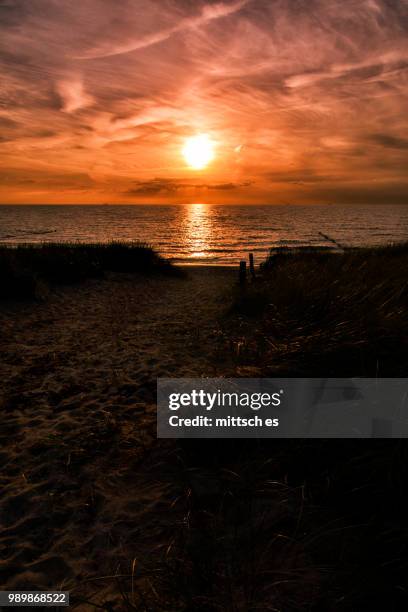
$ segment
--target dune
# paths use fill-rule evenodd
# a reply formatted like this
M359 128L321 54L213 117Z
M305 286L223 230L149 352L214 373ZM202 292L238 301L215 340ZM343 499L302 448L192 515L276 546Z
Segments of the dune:
M3 589L60 589L70 591L75 610L227 610L278 609L360 609L396 602L406 604L406 594L399 588L407 572L406 556L395 557L395 542L400 540L406 512L406 444L392 440L156 440L156 378L161 377L326 375L361 376L406 376L407 286L407 246L400 245L378 249L353 249L342 252L274 252L243 290L237 291L238 269L229 268L190 267L185 275L155 273L150 276L106 271L103 278L87 278L72 286L51 285L43 299L0 302L1 459L0 541L5 551L0 567Z

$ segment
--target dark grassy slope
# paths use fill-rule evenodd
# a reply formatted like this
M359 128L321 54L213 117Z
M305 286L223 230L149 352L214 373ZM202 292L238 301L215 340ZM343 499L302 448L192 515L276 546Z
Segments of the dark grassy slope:
M336 376L406 376L408 369L408 244L398 246L373 249L366 248L349 250L343 254L321 253L276 254L270 257L262 267L262 276L238 295L234 308L240 317L242 336L241 362L260 367L263 375Z
M20 245L14 249L6 246L0 247L0 298L27 298L37 297L42 294L44 284L62 284L78 282L90 278L101 277L108 271L148 274L157 273L175 273L175 268L148 246L140 243L128 243L112 242L107 244L97 243L45 243L38 245Z
M187 469L188 524L179 533L184 570L181 577L186 609L244 611L267 610L329 612L401 611L408 609L408 535L407 526L408 504L407 440L185 440L179 442ZM397 247L351 250L343 254L325 253L279 254L268 259L256 281L237 293L225 334L235 340L237 366L250 366L243 375L286 376L407 376L408 366L407 345L408 301L408 245Z
M184 440L180 444L185 462L185 519L176 531L173 573L168 574L182 601L177 610L248 612L275 610L286 612L362 612L374 610L402 611L407 609L408 538L406 529L408 478L406 467L407 447L404 440L312 440L306 441L284 440Z

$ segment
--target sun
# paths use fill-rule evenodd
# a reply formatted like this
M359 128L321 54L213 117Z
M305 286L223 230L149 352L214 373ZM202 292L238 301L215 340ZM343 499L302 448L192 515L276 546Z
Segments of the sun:
M207 134L198 134L198 135L187 138L182 151L184 157L188 165L192 168L198 170L205 168L214 158L214 143Z

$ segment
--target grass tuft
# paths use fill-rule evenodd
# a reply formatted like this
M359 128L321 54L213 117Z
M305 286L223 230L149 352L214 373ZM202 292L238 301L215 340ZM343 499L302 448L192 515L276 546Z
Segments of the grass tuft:
M148 245L141 243L110 242L106 243L44 243L37 245L23 244L16 247L0 246L0 298L21 299L39 297L46 285L77 283L89 278L101 278L107 271L147 274L174 274L178 271L166 260L160 256Z

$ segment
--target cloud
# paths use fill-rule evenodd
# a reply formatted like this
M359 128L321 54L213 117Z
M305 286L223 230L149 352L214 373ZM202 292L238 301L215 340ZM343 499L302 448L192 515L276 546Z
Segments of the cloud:
M408 138L404 138L398 137L385 133L381 133L377 134L373 134L370 139L377 144L387 148L395 149L408 150Z
M0 170L0 180L4 186L10 185L19 187L25 187L29 185L30 189L47 190L56 190L60 189L75 190L85 190L94 187L94 180L86 173L82 172L61 172L46 170L40 170L37 168L31 168L5 167Z
M0 116L0 127L3 128L14 128L18 127L18 123L9 118L5 116L4 117Z
M329 182L335 178L335 175L320 174L312 169L304 168L300 170L269 171L265 173L265 179L271 183L296 184L302 185Z
M388 201L387 194L403 194L405 184L408 201L407 154L408 125L406 102L408 95L408 5L406 0L316 0L300 1L272 0L120 0L120 11L115 0L85 0L79 3L62 0L0 0L0 115L2 163L35 181L35 170L44 187L49 179L51 190L61 176L60 198L64 197L63 185L84 184L79 175L93 176L89 187L95 201L109 201L117 193L135 203L139 200L179 201L202 197L203 201L235 202L314 201L330 197L330 201L371 200L372 185L376 184L376 201ZM187 168L181 153L185 138L197 133L209 133L216 144L215 161L198 175ZM17 174L11 174L2 200L21 201L22 183Z
M181 179L176 179L157 178L147 181L133 181L134 186L127 190L126 190L125 194L130 196L151 195L164 194L162 193L173 194L183 190L201 190L222 191L238 189L242 187L248 187L251 183L247 181L240 183L219 183L212 184L210 183L186 182Z
M83 83L80 77L76 77L71 79L57 81L56 88L61 100L62 105L62 109L64 112L71 113L94 104L94 98L85 92Z
M112 46L107 46L97 47L87 51L83 54L76 57L76 59L91 59L111 57L131 52L149 47L165 41L175 34L184 31L197 28L205 25L209 22L226 17L239 11L247 4L249 0L239 0L231 3L222 2L204 5L198 15L182 18L176 25L148 34L137 39L133 39L129 41Z
M250 181L244 181L246 182L236 183L231 183L233 182L225 183L220 183L212 185L206 185L206 188L210 190L222 191L226 191L235 190L244 187L248 187L253 183Z
M177 191L180 187L174 180L168 179L153 179L148 181L134 181L134 187L133 187L126 191L126 195L136 196L141 195L155 195L161 193L173 193Z

